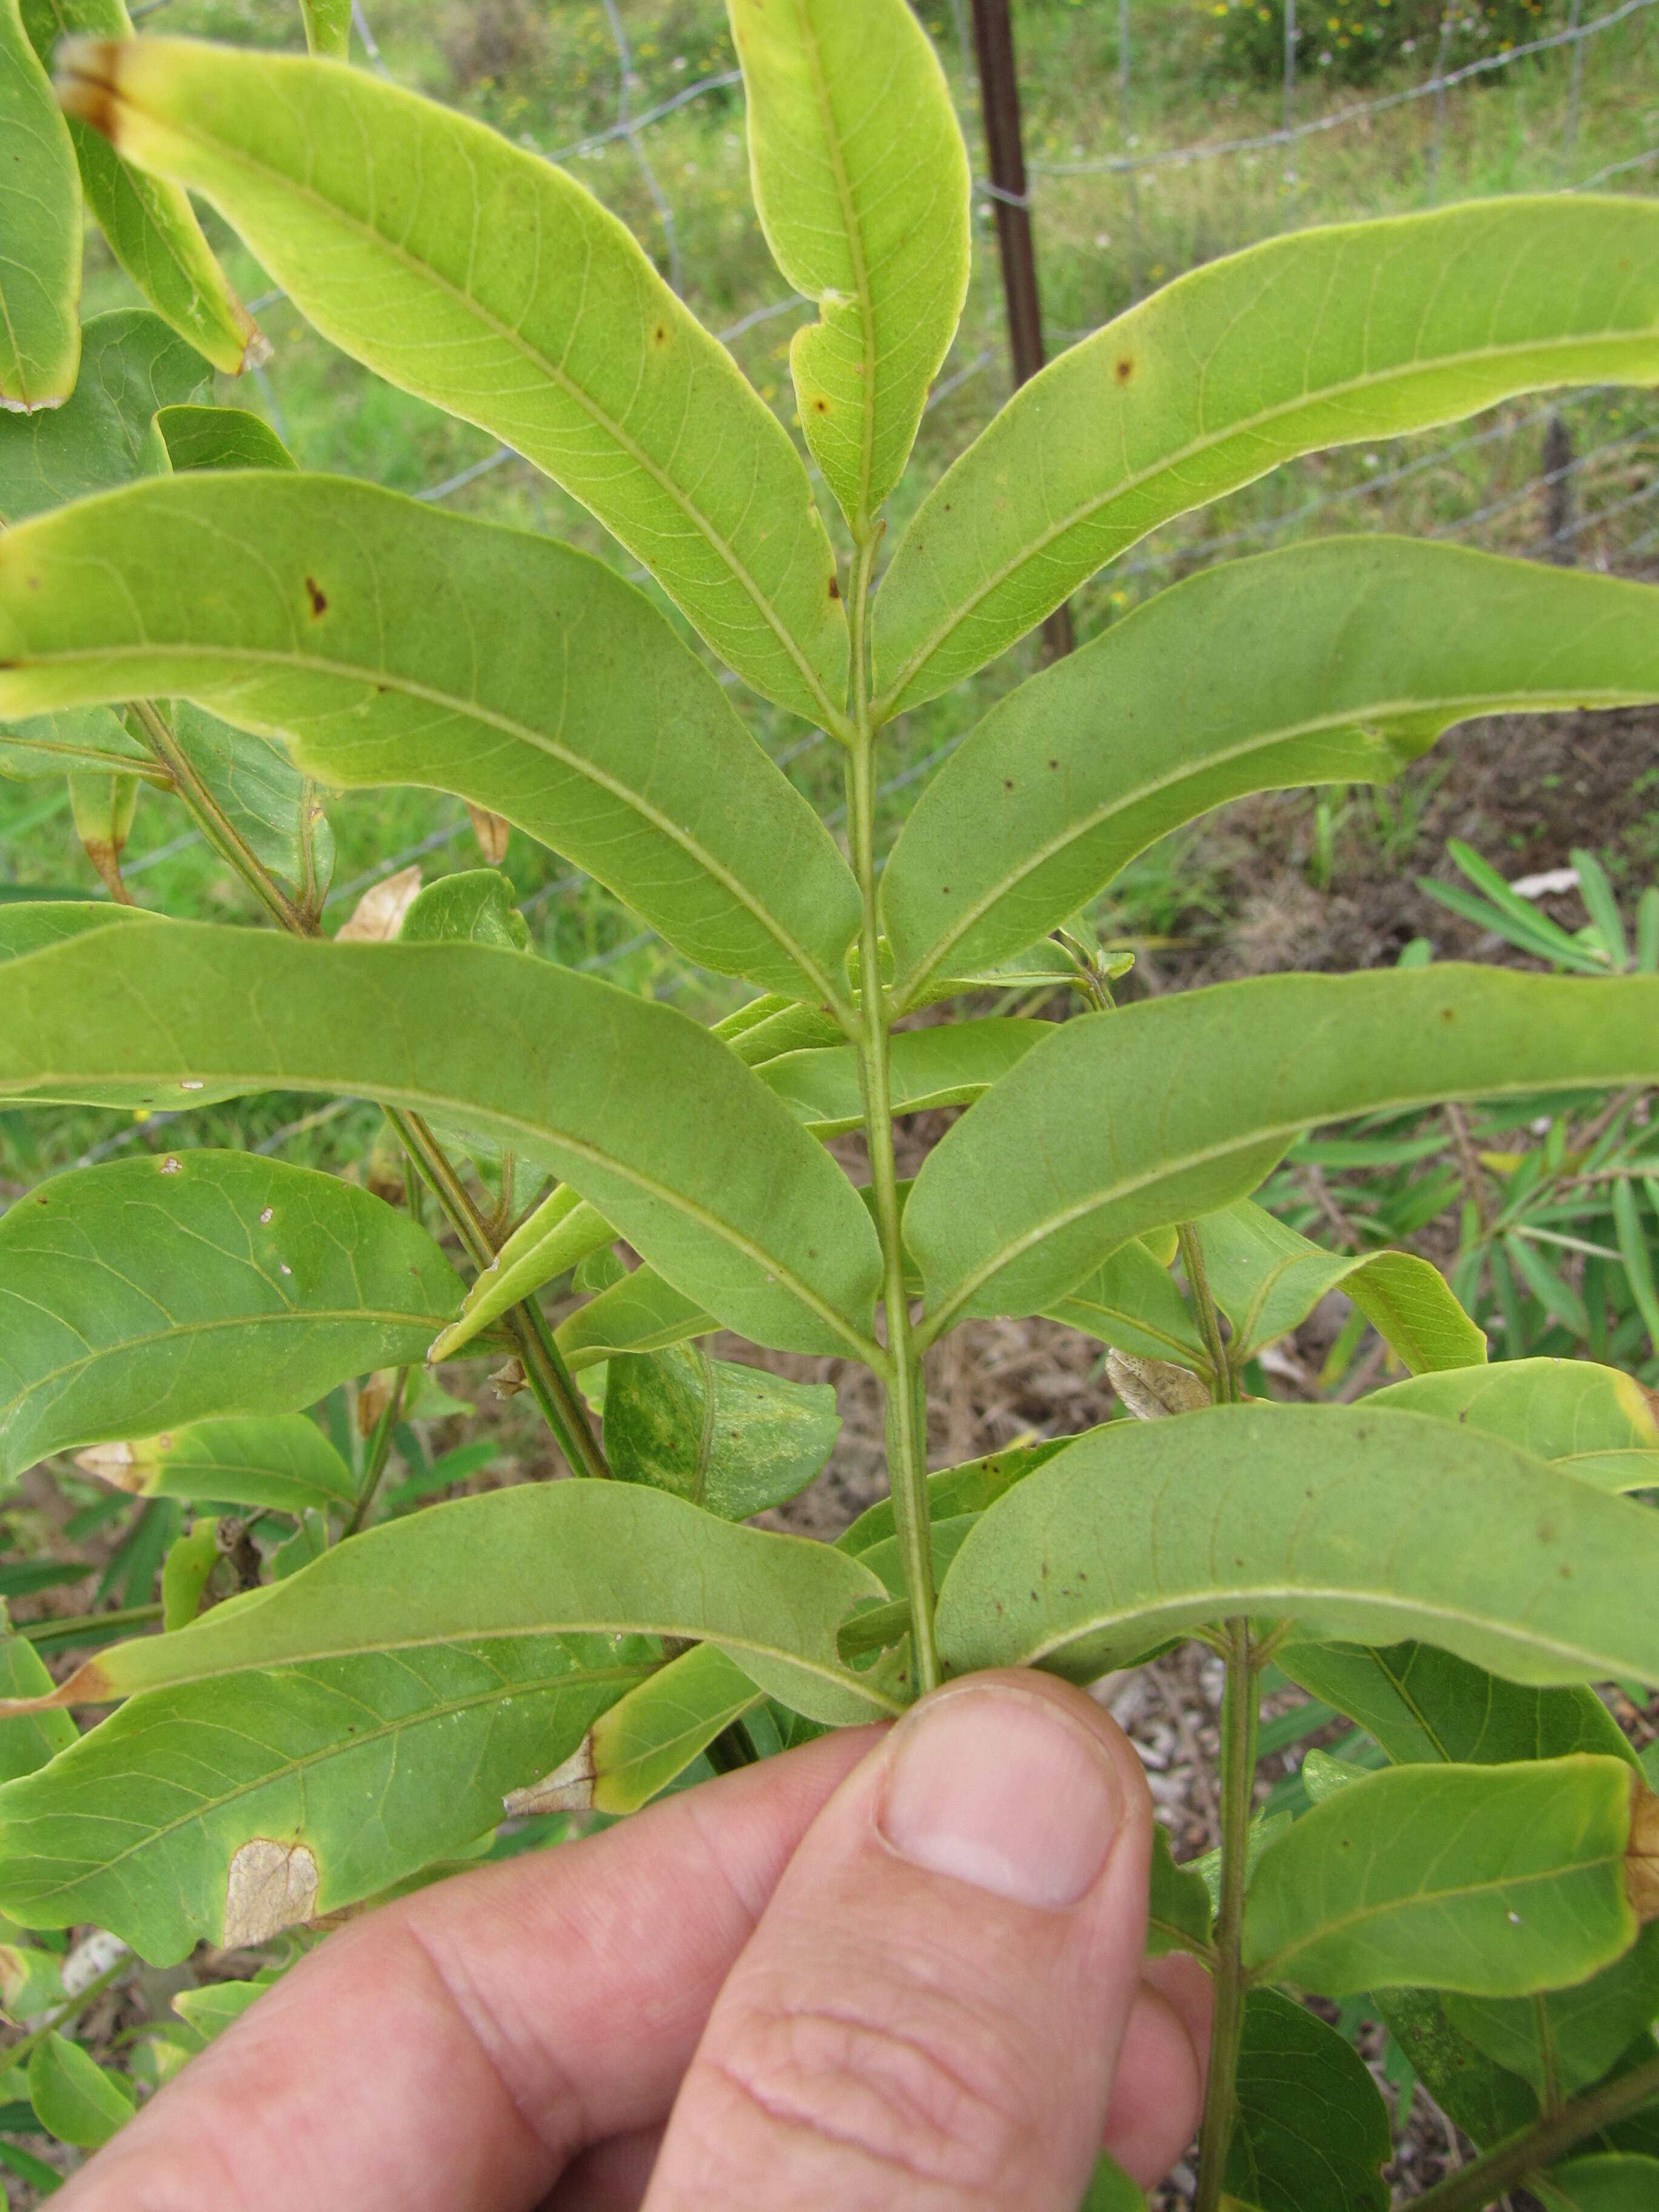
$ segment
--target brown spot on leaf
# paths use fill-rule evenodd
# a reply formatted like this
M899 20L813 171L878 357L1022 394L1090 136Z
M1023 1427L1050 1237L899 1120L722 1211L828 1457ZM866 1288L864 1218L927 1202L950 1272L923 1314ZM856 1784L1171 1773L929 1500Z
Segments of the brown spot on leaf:
M1134 365L1133 358L1129 356L1121 356L1115 362L1115 373L1119 384L1124 384L1130 380L1133 374Z
M819 397L812 402L815 411L822 415L827 414L829 410L829 403L824 398Z
M1659 1917L1659 1799L1639 1778L1633 1776L1631 1824L1624 1862L1626 1893L1632 1909L1642 1923Z
M222 1945L227 1950L265 1942L286 1929L313 1917L318 1891L318 1869L314 1855L305 1844L255 1837L243 1844L234 1856L228 1871Z
M653 334L653 342L656 346L660 347L666 343L668 336L667 327L665 324L659 323L655 328Z
M597 1775L592 1736L591 1729L574 1753L544 1778L524 1789L508 1792L502 1802L507 1818L518 1818L557 1811L587 1811L593 1808Z
M320 617L327 610L328 600L314 579L307 574L304 580L313 618Z
M833 600L839 600L842 597L837 579L832 575L829 580L829 596Z

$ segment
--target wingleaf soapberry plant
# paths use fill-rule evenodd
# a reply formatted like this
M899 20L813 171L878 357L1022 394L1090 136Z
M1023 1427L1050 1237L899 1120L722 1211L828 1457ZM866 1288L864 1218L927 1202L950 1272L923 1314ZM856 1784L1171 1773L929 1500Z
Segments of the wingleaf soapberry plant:
M475 124L343 64L341 9L309 8L312 59L125 35L115 0L9 1L6 88L41 125L31 245L0 447L0 761L13 773L68 772L112 884L134 778L172 795L258 896L271 927L207 927L100 902L0 905L0 1093L15 1104L210 1103L277 1088L379 1101L410 1160L410 1205L246 1152L183 1150L59 1175L0 1220L0 1455L8 1477L60 1450L143 1496L252 1510L295 1532L232 1602L206 1520L167 1560L165 1631L99 1650L58 1687L14 1640L0 1819L0 1909L22 1929L97 1922L162 1965L202 1942L254 1944L443 1868L513 1809L638 1807L737 1725L760 1747L891 1713L951 1673L1033 1664L1085 1681L1194 1638L1224 1659L1223 1842L1211 1887L1159 1849L1152 1941L1203 1960L1218 1993L1198 2206L1382 2208L1390 2127L1365 2065L1295 1994L1365 1998L1480 2154L1424 2201L1457 2212L1530 2176L1553 2204L1652 2202L1659 2176L1659 1814L1596 1682L1659 1686L1659 1516L1626 1492L1659 1486L1659 1426L1633 1379L1588 1362L1486 1363L1486 1340L1424 1260L1325 1253L1250 1202L1300 1132L1348 1116L1659 1083L1659 979L1430 967L1341 977L1285 975L1114 1007L1107 969L1066 925L1163 832L1249 792L1385 779L1471 715L1659 699L1659 600L1647 586L1383 537L1307 544L1194 575L1006 694L934 777L878 870L873 800L886 726L988 665L1146 532L1310 449L1437 425L1532 389L1659 380L1659 204L1590 197L1498 201L1284 237L1187 275L1063 356L1013 398L885 544L884 517L965 296L971 173L939 68L903 0L732 0L760 219L783 276L820 303L791 355L803 439L837 516L834 543L798 447L618 222L566 174ZM507 441L589 507L683 614L707 655L612 568L561 544L295 468L256 418L202 405L207 365L252 343L184 195L211 203L320 332L373 371ZM506 880L481 870L321 939L331 852L319 792L403 783L450 792L589 871L687 958L759 993L714 1028L528 953ZM1138 1421L928 1474L924 1356L970 1316L1037 1314L1100 1340ZM514 1356L575 1474L386 1518L377 1497L393 1427L429 1355ZM811 1480L835 1441L829 1395L706 1354L717 1328L769 1348L863 1360L884 1388L891 1496L827 1546L740 1525ZM1246 1368L1339 1284L1412 1372L1355 1407L1246 1402ZM1315 1761L1294 1822L1255 1819L1258 1691L1268 1662L1368 1734L1380 1768ZM844 750L846 853L750 734L708 656ZM93 208L155 308L75 324L76 189ZM977 993L1070 981L1074 1018L915 1018ZM966 1106L908 1185L896 1173L895 1116ZM350 1463L304 1409L366 1375ZM538 1295L575 1270L593 1295L554 1329ZM857 1188L822 1140L858 1128L870 1179ZM552 1187L514 1227L508 1157ZM429 1192L459 1239L467 1282L422 1224ZM70 2063L48 2042L40 2100L58 2112ZM574 1376L605 1370L600 1434ZM35 58L54 55L65 137ZM76 1736L63 1707L116 1710Z

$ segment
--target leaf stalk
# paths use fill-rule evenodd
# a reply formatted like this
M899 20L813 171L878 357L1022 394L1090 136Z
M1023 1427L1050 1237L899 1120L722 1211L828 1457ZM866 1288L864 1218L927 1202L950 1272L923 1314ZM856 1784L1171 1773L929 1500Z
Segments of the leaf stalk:
M1194 2212L1218 2212L1224 2167L1235 2118L1237 2076L1245 2002L1242 1953L1249 1826L1252 1808L1258 1709L1258 1680L1247 1618L1235 1616L1225 1623L1228 1651L1222 1720L1222 1830L1221 1898L1216 1926L1213 2010L1206 2099L1200 2134L1199 2176Z

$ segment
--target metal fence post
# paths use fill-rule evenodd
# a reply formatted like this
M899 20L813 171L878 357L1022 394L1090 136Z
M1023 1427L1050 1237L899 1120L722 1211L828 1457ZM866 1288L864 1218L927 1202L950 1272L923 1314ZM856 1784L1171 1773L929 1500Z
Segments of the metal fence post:
M1045 358L1023 145L1012 33L1008 0L973 0L973 13L992 198L994 203L1014 382L1022 385L1042 368ZM1073 641L1069 608L1062 605L1043 623L1043 635L1051 659L1070 652Z

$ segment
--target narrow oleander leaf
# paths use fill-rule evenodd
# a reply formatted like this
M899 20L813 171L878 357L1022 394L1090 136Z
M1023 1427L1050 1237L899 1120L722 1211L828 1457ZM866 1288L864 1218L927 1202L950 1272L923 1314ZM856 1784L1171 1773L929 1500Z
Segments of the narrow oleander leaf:
M1365 1728L1394 1762L1501 1763L1553 1759L1583 1752L1620 1757L1634 1766L1636 1753L1599 1697L1588 1686L1536 1686L1505 1680L1431 1644L1407 1641L1382 1648L1297 1640L1286 1644L1279 1656L1284 1671L1316 1697Z
M274 469L295 471L298 465L280 437L262 417L246 410L184 404L158 410L154 422L173 472L207 469Z
M721 1732L761 1702L761 1693L749 1677L714 1644L700 1644L671 1662L622 1698L598 1718L572 1756L543 1780L508 1796L506 1809L513 1816L556 1810L592 1810L618 1816L638 1809L678 1777Z
M82 119L70 118L68 127L86 203L118 262L157 313L216 368L233 375L268 358L270 348L238 298L208 244L185 194L175 185L145 174L119 158L100 134ZM22 21L40 61L51 68L60 40L77 35L130 39L132 28L124 0L21 0Z
M1440 1997L1433 1990L1394 1990L1378 1991L1369 2000L1436 2104L1482 2148L1533 2123L1538 2118L1538 2101L1522 2079L1505 2071L1452 2026Z
M16 0L0 0L0 134L8 150L0 177L0 410L24 414L60 407L75 388L81 345L77 307L81 277L82 230L81 191L73 148L46 73L29 41Z
M857 884L823 826L743 725L713 675L640 592L604 563L550 539L475 521L363 483L271 471L164 478L38 521L5 539L0 580L0 713L24 714L143 694L183 695L244 726L289 740L300 769L337 788L414 782L450 791L506 817L594 874L693 960L817 1003L846 997L844 957L859 926ZM164 568L152 556L158 539L169 547Z
M1501 1362L1488 1369L1420 1376L1372 1394L1367 1403L1428 1413L1465 1427L1504 1437L1524 1450L1603 1489L1619 1491L1659 1487L1659 1422L1651 1395L1627 1374L1586 1360L1539 1358Z
M524 1634L510 1638L430 1640L410 1648L371 1648L286 1668L279 1676L249 1668L140 1696L82 1737L49 1767L0 1793L3 1910L26 1925L49 1927L94 1920L158 1965L184 1959L197 1942L264 1944L285 1927L369 1899L440 1857L465 1850L500 1820L502 1797L578 1743L598 1713L660 1665L659 1646L646 1637ZM227 1610L223 1606L157 1646L198 1634ZM303 1572L274 1586L283 1595L303 1587ZM370 1534L327 1557L348 1557Z
M834 727L842 720L849 642L831 551L801 462L784 430L724 350L686 311L623 225L565 173L470 119L363 73L309 59L150 38L123 43L75 41L59 52L60 97L136 164L199 191L222 212L270 274L325 337L392 382L483 427L557 479L644 562L726 663L768 697Z
M1077 653L1027 681L996 706L921 793L884 871L881 897L900 1007L922 1001L946 972L1003 959L1062 923L1158 836L1229 799L1287 785L1387 781L1458 721L1500 709L1620 703L1659 694L1653 588L1438 544L1362 536L1303 545L1212 568L1158 595Z
M1088 576L1162 521L1223 495L1301 453L1455 421L1517 392L1585 382L1650 384L1659 371L1659 204L1588 196L1509 198L1287 234L1192 270L1066 353L1024 387L927 496L900 542L875 607L876 672L888 711L915 705L974 672L1045 617Z
M775 261L789 283L819 305L819 319L795 332L790 355L801 425L807 444L856 535L864 535L905 467L933 378L947 354L966 295L969 261L969 167L944 73L907 0L870 0L854 9L838 0L727 0L747 94L750 164L756 207Z
M10 526L43 511L135 479L153 467L150 427L159 409L193 400L209 386L211 372L201 356L157 316L144 310L121 309L91 319L82 331L80 367L72 396L61 407L27 416L0 413L0 520Z
M605 1455L615 1477L668 1491L725 1520L741 1521L793 1498L822 1471L841 1429L833 1386L804 1383L758 1369L713 1359L694 1343L653 1353L625 1352L611 1357L603 1416Z
M1114 1422L1085 1434L990 1508L966 1540L939 1595L939 1648L951 1672L1033 1662L1085 1682L1191 1627L1244 1613L1305 1622L1310 1638L1377 1642L1420 1636L1510 1680L1542 1685L1621 1679L1659 1681L1659 1629L1644 1595L1650 1565L1659 1573L1659 1522L1645 1508L1563 1475L1496 1439L1458 1431L1421 1415L1350 1407L1265 1404L1213 1408L1153 1423Z
M1093 1273L1048 1310L1049 1317L1095 1337L1117 1351L1144 1358L1173 1360L1207 1370L1207 1357L1200 1333L1170 1273L1139 1239L1132 1238L1112 1252Z
M1659 2160L1631 2154L1601 2153L1571 2159L1527 2179L1547 2212L1650 2212L1659 2198Z
M1281 975L1200 989L1060 1024L949 1131L924 1163L905 1211L905 1242L922 1267L928 1301L923 1341L969 1315L1042 1312L1073 1288L1131 1235L1218 1210L1254 1189L1298 1130L1362 1112L1393 1111L1444 1099L1610 1088L1659 1076L1659 979L1624 977L1595 983L1438 963L1431 968L1345 976Z
M133 2093L121 2076L99 2065L87 2052L55 2031L33 2050L27 2064L28 2094L41 2127L62 2142L90 2150L100 2147L133 2116Z
M174 739L228 822L257 860L310 916L319 913L332 877L336 853L332 834L315 781L295 767L284 747L250 731L240 729L185 700L173 708Z
M1207 1957L1211 1953L1212 1907L1209 1889L1201 1875L1191 1867L1178 1866L1172 1858L1165 1829L1155 1824L1151 1873L1147 1952L1155 1957L1179 1948Z
M191 924L168 923L83 936L0 968L0 1094L40 1092L54 1079L123 1083L155 1078L157 1091L185 1081L368 1096L472 1129L568 1178L670 1283L752 1341L817 1353L867 1348L881 1254L866 1209L836 1164L723 1044L684 1015L568 969L468 944L343 945Z
M1601 2079L1659 2015L1659 1924L1646 1926L1629 1950L1598 1973L1576 1985L1520 1998L1486 1997L1448 1993L1443 2002L1450 2025L1502 2068L1526 2081L1541 2102L1574 2095Z
M353 1503L356 1487L350 1470L313 1420L299 1413L261 1419L225 1418L198 1422L151 1437L98 1445L77 1455L76 1465L120 1489L143 1497L171 1497L193 1503L217 1502L295 1514Z
M988 1018L898 1032L890 1041L890 1111L898 1114L972 1103L1044 1038L1051 1024L1033 1018ZM864 1112L856 1049L844 1044L827 1048L791 1051L757 1064L761 1078L812 1134L823 1139L864 1126Z
M1370 2070L1344 2035L1278 1990L1255 1990L1247 1996L1238 2059L1237 2115L1226 2155L1224 2189L1258 2212L1386 2212L1391 2194L1381 2174L1394 2153L1388 2110Z
M66 1712L46 1712L0 1721L0 1783L38 1770L77 1738L78 1731ZM0 1697L9 1700L32 1700L50 1693L52 1680L32 1642L10 1632L9 1618L0 1601Z
M1073 1439L1064 1438L1016 1447L927 1476L930 1518L934 1522L981 1512L1063 1449ZM866 1510L837 1539L837 1547L858 1557L896 1534L892 1499L884 1498Z
M349 58L351 23L350 0L301 0L307 46L313 54L343 61Z
M615 1241L617 1231L568 1184L557 1187L520 1224L469 1289L460 1319L434 1341L428 1356L434 1362L456 1357L476 1335L512 1307Z
M1237 1365L1298 1327L1328 1291L1340 1288L1373 1325L1413 1373L1484 1364L1488 1352L1485 1334L1464 1312L1436 1267L1414 1255L1395 1251L1361 1255L1329 1254L1248 1200L1202 1218L1197 1224L1212 1291L1233 1328L1228 1354Z
M1632 1777L1625 1761L1578 1753L1568 1759L1492 1766L1397 1766L1353 1782L1304 1816L1263 1854L1246 1901L1243 1962L1250 1976L1334 1997L1393 1986L1432 1986L1478 1996L1516 1996L1578 1984L1620 1958L1637 1938L1638 1923L1626 1890L1625 1856L1632 1830Z
M716 1320L647 1266L627 1273L567 1317L554 1333L560 1350L573 1372L607 1361L619 1354L657 1352L717 1330Z
M796 1709L835 1724L891 1710L888 1701L836 1661L835 1632L857 1601L885 1595L873 1572L832 1547L734 1525L645 1485L577 1480L552 1486L521 1486L441 1505L381 1526L330 1551L293 1577L219 1606L184 1632L120 1644L84 1663L48 1703L74 1706L222 1678L246 1668L295 1668L368 1651L413 1653L427 1647L594 1632L689 1638L718 1644L773 1695L807 1701Z
M0 1218L0 1470L13 1475L56 1450L138 1436L211 1416L286 1413L312 1402L345 1377L383 1366L418 1363L435 1328L459 1308L461 1285L426 1232L368 1193L315 1171L241 1152L198 1152L115 1162L65 1173L36 1188ZM97 936L75 941L96 952Z

